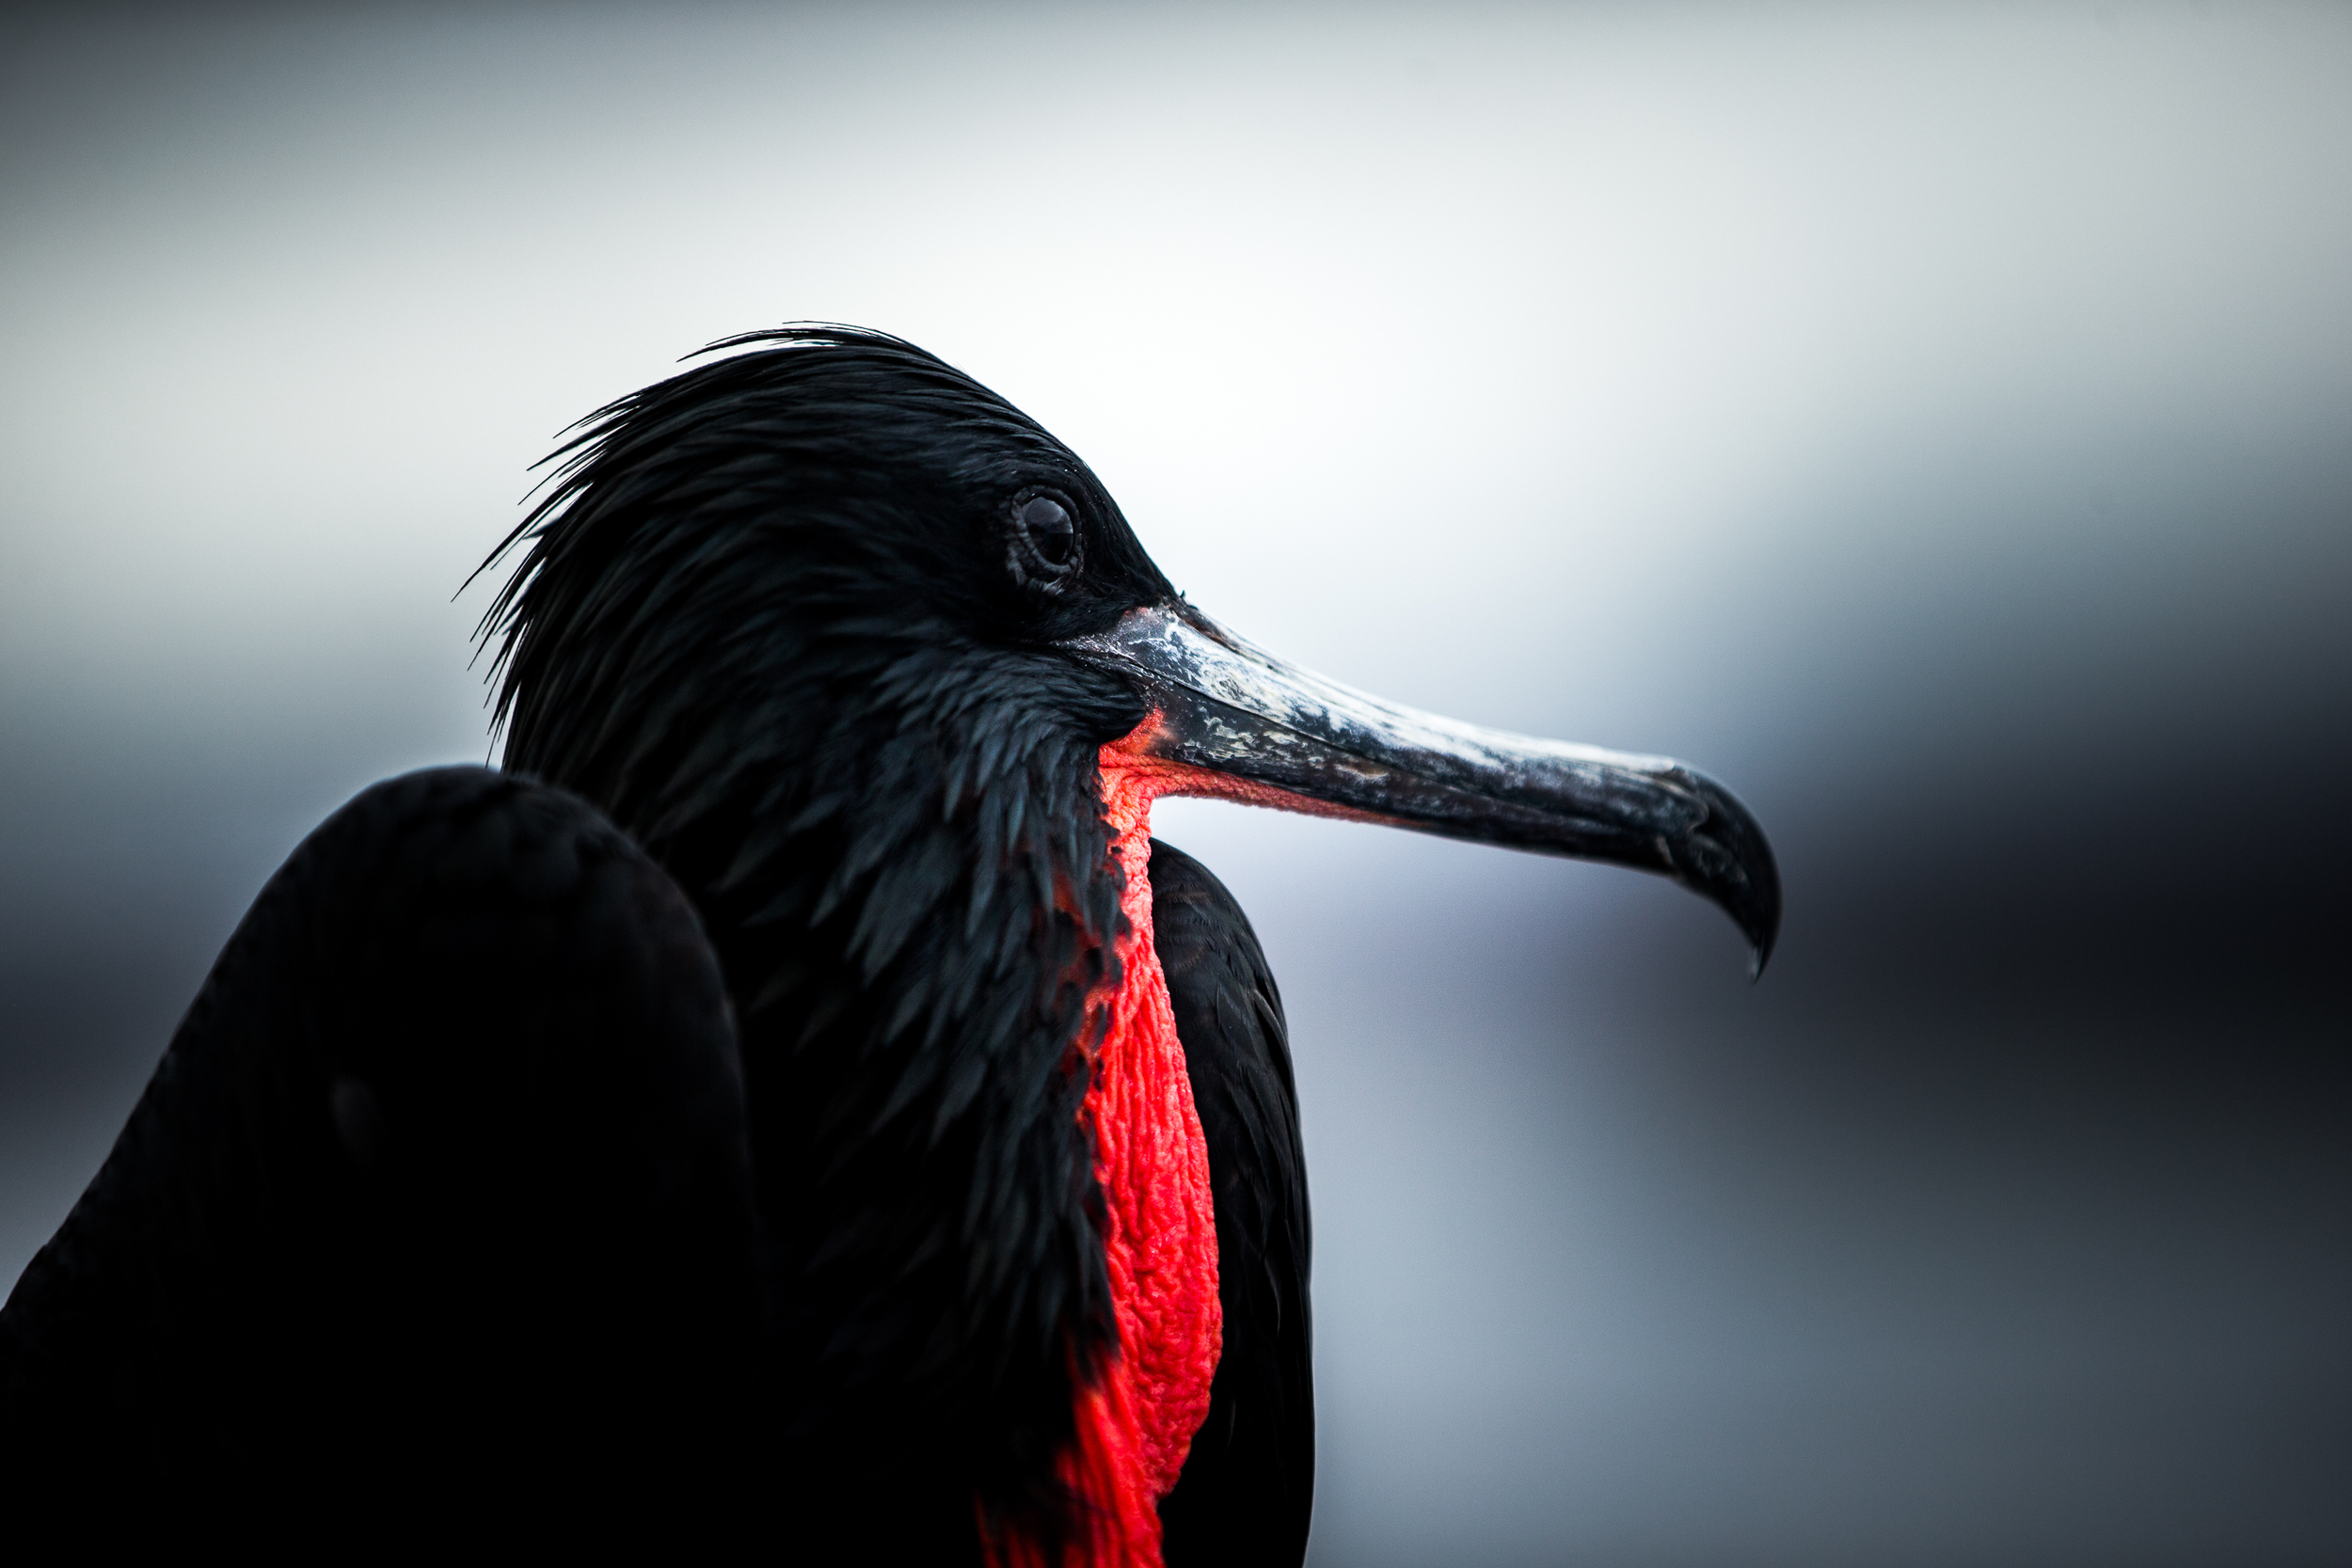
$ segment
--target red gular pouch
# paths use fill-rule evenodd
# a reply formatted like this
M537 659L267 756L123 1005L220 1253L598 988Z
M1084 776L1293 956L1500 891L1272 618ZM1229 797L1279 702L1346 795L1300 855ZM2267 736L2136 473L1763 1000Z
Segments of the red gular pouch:
M1319 815L1380 818L1149 753L1149 744L1165 721L1156 711L1131 734L1100 749L1101 802L1124 879L1119 985L1101 998L1093 1017L1108 1019L1090 1058L1090 1082L1081 1113L1094 1142L1096 1178L1106 1205L1104 1244L1119 1344L1095 1383L1076 1393L1074 1441L1060 1462L1060 1479L1080 1506L1064 1563L1050 1563L1041 1544L1020 1537L989 1543L991 1568L1162 1568L1159 1502L1175 1485L1208 1405L1222 1342L1216 1227L1208 1156L1153 932L1150 859L1152 803L1166 794L1216 797Z

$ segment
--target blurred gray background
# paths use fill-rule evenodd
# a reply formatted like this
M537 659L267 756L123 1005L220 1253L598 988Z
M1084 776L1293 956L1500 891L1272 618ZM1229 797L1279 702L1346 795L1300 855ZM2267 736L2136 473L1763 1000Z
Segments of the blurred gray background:
M246 902L312 822L377 776L488 752L467 574L501 536L559 429L721 334L802 317L905 334L1007 393L1093 463L1178 585L1251 639L1357 685L1474 721L1692 758L1738 787L1775 835L1789 903L1780 957L1753 989L1728 923L1663 882L1365 828L1177 801L1159 819L1251 909L1287 991L1315 1184L1323 1452L1316 1564L2295 1564L2352 1561L2352 1204L2345 898L2352 851L2352 8L2185 5L1413 8L331 6L9 12L0 37L0 1277L8 1281L71 1206Z

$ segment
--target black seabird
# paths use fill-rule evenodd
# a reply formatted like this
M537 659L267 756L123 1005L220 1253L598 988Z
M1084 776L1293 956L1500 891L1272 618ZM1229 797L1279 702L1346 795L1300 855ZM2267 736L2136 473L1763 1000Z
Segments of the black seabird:
M1153 796L1208 792L1668 874L1729 911L1763 963L1779 917L1776 872L1761 831L1727 791L1677 762L1502 735L1401 709L1285 665L1218 626L1173 592L1088 467L1029 419L936 357L882 334L819 326L757 334L587 420L551 495L502 547L525 552L485 625L499 641L505 769L439 768L375 785L322 825L269 883L217 962L104 1167L0 1313L0 1470L16 1503L81 1511L91 1535L349 1544L485 1528L522 1541L752 1540L812 1561L1296 1563L1304 1551L1312 1473L1306 1182L1279 995L1245 917L1204 867L1148 836Z

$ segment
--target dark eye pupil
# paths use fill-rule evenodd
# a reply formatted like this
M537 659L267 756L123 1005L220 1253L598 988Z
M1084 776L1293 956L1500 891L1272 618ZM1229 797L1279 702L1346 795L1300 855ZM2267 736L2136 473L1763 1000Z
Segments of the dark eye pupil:
M1050 497L1039 496L1028 500L1022 509L1021 520L1041 559L1050 565L1066 566L1074 559L1076 543L1074 523L1064 507Z

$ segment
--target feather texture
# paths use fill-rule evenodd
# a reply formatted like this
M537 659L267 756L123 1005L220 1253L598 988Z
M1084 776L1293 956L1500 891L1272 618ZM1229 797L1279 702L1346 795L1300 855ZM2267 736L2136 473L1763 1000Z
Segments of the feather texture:
M703 912L739 1006L765 1236L777 1471L839 1513L844 1498L871 1502L866 1541L970 1551L975 1487L989 1517L1052 1541L1069 1527L1052 1462L1071 1443L1073 1395L1115 1350L1091 1155L1080 1118L1089 1001L1116 982L1121 881L1096 796L1095 750L1141 720L1136 695L1046 646L1168 591L1093 475L1034 423L939 360L881 335L814 328L735 343L755 351L697 368L602 411L573 443L552 494L513 540L523 563L494 608L509 765L597 801L682 883ZM1004 572L1004 515L1013 495L1041 483L1071 498L1091 562L1084 591L1061 598L1026 594Z

